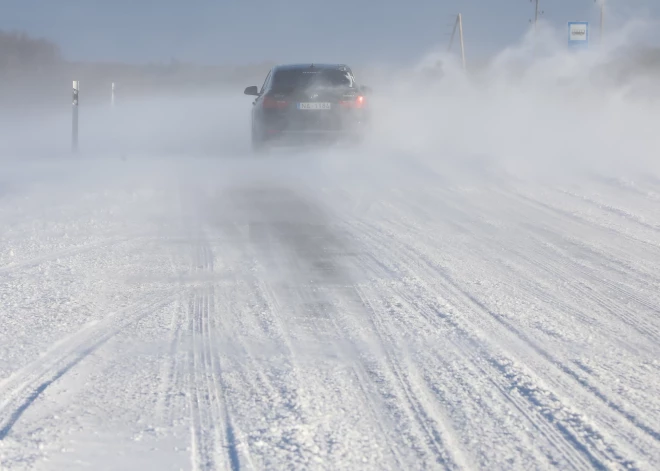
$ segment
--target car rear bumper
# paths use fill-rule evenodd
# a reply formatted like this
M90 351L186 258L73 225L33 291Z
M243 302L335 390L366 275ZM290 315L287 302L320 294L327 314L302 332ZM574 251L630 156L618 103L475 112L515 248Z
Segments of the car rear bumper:
M288 129L286 130L272 131L264 135L265 141L270 145L288 145L311 144L333 143L346 142L359 142L365 133L361 130L294 130Z
M302 111L289 109L287 110L262 110L257 120L260 126L265 129L279 130L283 132L322 132L327 131L344 132L361 127L368 119L368 115L364 112L367 110L348 110L340 109L329 111Z
M292 143L303 142L314 142L352 140L360 139L365 134L367 125L365 121L356 116L346 116L334 117L325 121L315 120L282 120L264 120L259 127L262 140L273 143L278 142Z

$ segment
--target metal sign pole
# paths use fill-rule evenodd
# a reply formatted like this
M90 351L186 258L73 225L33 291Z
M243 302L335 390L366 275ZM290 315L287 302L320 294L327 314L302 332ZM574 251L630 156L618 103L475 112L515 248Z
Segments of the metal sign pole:
M72 113L72 152L77 154L78 150L78 124L79 116L78 118L79 96L79 81L73 81L73 90Z
M539 14L539 0L536 0L535 5L535 12L534 27L535 31L537 30L537 26Z
M604 34L604 22L605 8L605 4L604 0L601 1L600 14L600 28L599 33L600 35L599 42L602 43Z
M530 2L535 3L535 9L534 20L530 19L529 22L533 24L533 28L535 35L538 31L538 23L539 17L544 15L544 11L540 9L540 0L530 0Z

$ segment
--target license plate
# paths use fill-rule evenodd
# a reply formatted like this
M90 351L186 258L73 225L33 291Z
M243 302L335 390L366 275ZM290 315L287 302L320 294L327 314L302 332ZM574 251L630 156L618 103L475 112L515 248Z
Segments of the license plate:
M298 109L303 110L327 110L331 109L331 103L298 103Z

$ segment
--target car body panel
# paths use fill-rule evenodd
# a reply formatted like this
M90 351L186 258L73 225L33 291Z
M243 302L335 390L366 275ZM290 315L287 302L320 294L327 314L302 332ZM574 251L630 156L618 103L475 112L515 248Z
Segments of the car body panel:
M360 137L364 134L369 118L368 98L364 96L363 90L358 84L350 68L342 64L292 64L276 66L269 72L260 90L256 93L255 87L248 87L244 93L256 96L252 112L252 126L253 142L274 144L280 141L292 143L304 136L304 143L317 138L321 141L346 138L355 139Z

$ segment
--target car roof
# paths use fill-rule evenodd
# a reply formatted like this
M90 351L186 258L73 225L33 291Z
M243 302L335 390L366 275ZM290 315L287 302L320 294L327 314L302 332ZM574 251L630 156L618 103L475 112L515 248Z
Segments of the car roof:
M320 64L314 63L300 63L296 64L283 64L279 65L274 68L276 70L300 70L314 68L314 69L337 70L351 70L348 66L344 64L338 64L324 63Z

